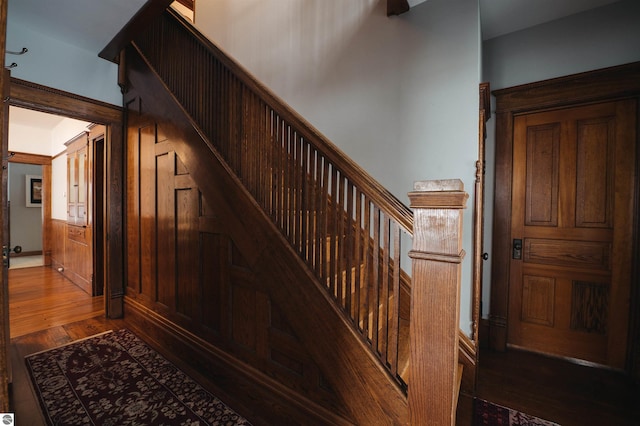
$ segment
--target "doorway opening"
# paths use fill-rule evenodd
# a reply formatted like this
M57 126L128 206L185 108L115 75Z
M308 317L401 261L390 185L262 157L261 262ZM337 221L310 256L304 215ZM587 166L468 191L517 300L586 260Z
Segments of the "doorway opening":
M94 315L104 313L104 302L100 296L104 294L102 234L104 186L104 132L94 132L92 141L89 135L97 126L90 122L34 110L11 106L9 113L8 169L9 231L8 236L9 268L8 283L10 291L9 303L13 306L14 300L11 296L11 289L17 290L13 279L20 280L14 270L21 268L46 268L54 272L32 273L31 281L41 281L34 284L33 301L26 300L21 296L15 303L43 303L39 298L45 297L44 287L56 294L62 287L48 288L52 286L63 286L69 291L77 291L69 285L74 285L89 297L78 294L78 300L84 300L83 306L60 309L58 313L48 313L46 320L31 319L25 310L11 309L10 334L12 338L17 336L15 332L39 331L32 327L14 326L14 322L33 322L37 327L46 328L58 321L57 316L82 315ZM87 222L72 228L68 220L70 192L75 186L69 184L70 168L67 154L69 141L76 139L79 135L86 135L87 144L92 144L81 170L85 179L81 187L86 193L86 210L90 215Z
M42 165L37 163L14 162L9 157L8 170L8 197L7 197L9 229L7 250L10 269L40 266L44 264L43 260L42 227Z

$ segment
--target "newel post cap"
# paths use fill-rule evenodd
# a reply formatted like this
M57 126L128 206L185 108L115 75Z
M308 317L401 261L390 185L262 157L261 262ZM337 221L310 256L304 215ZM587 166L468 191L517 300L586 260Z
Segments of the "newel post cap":
M464 190L464 183L459 179L449 179L447 180L432 180L418 181L414 183L414 190L408 194L410 201L410 207L415 208L440 209L444 208L449 209L462 209L466 208L466 202L468 195Z

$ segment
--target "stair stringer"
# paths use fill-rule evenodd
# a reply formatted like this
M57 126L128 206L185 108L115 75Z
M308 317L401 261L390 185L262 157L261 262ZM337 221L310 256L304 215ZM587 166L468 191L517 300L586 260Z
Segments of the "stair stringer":
M284 237L256 202L202 133L137 51L130 49L126 60L128 84L139 90L144 87L145 99L152 100L144 104L145 112L155 117L158 122L177 124L163 127L166 134L171 138L176 153L186 166L205 198L217 200L216 212L224 218L227 231L256 275L264 284L275 303L283 308L283 313L294 331L335 392L358 424L406 424L408 417L407 398L387 371L369 350L307 266L291 247Z

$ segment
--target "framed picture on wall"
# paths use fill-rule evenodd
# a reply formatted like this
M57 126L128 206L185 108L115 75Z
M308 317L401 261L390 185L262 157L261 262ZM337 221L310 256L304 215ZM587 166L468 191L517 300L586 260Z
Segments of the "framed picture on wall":
M42 177L34 175L26 175L26 207L41 207L42 203Z

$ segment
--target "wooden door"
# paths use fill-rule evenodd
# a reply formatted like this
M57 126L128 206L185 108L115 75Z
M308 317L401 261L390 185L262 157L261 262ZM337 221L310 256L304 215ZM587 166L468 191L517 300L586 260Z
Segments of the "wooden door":
M512 255L510 275L508 344L526 349L621 368L625 366L632 264L632 248L635 148L635 100L604 103L530 114L514 117L512 209L511 221Z

